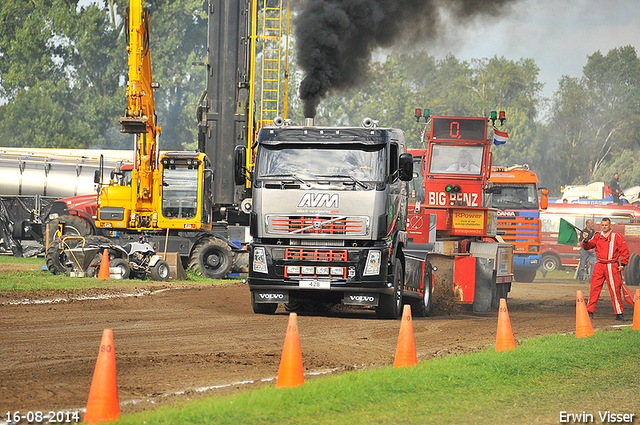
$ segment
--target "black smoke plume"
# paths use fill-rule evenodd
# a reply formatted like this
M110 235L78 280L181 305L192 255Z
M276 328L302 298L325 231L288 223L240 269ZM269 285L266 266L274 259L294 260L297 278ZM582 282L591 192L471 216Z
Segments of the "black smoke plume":
M315 117L316 107L330 90L339 90L355 87L366 72L374 49L380 47L391 47L400 41L404 44L423 45L430 40L438 39L441 23L440 15L444 11L451 15L456 25L462 25L482 16L498 16L509 5L518 0L308 0L302 5L294 22L298 63L305 75L299 89L299 94L304 106L304 117Z

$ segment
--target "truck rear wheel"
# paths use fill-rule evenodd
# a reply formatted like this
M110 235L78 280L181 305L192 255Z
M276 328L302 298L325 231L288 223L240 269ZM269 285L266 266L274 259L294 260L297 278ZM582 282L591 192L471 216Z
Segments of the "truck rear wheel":
M380 295L379 303L376 309L376 315L380 318L391 319L395 319L399 318L402 312L403 299L402 295L404 278L403 268L400 260L397 257L394 261L393 294L389 295L385 294Z
M264 314L273 315L276 311L278 307L278 303L259 303L255 301L255 295L252 291L251 296L251 302L253 310L255 314Z
M189 267L203 276L214 279L222 279L227 277L232 265L232 252L227 243L219 239L212 238L208 238L199 243L194 249L190 261Z

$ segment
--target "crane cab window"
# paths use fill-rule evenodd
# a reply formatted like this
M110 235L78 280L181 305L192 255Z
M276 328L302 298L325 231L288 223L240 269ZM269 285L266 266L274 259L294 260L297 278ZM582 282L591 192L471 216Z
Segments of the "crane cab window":
M162 216L169 219L191 219L196 217L197 211L198 185L198 166L193 165L176 161L174 164L166 164L163 170L162 209Z

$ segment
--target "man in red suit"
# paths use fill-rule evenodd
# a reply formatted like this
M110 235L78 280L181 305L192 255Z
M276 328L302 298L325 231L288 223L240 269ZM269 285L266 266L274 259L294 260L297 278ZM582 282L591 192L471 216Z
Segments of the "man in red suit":
M601 222L601 233L596 233L589 241L583 240L582 245L585 250L595 249L597 261L594 267L591 279L590 286L589 302L587 306L588 315L592 318L605 280L607 282L615 314L616 314L616 320L623 321L627 321L624 315L623 298L621 294L621 288L622 284L621 273L628 263L630 255L627 245L623 236L618 233L611 230L611 219L604 217ZM588 237L583 231L583 238Z

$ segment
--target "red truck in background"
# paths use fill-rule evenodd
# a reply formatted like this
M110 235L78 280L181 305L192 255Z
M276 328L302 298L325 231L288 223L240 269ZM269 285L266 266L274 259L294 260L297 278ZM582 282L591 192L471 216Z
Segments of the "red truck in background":
M640 207L632 205L618 205L614 204L602 205L595 204L559 203L549 203L547 209L540 212L542 227L542 267L548 271L559 269L563 267L578 267L580 258L580 246L561 245L557 243L560 218L564 219L580 229L584 229L587 218L593 220L595 230L600 232L600 223L603 217L611 218L612 229L624 236L631 254L629 263L623 272L627 285L639 285L640 278Z

